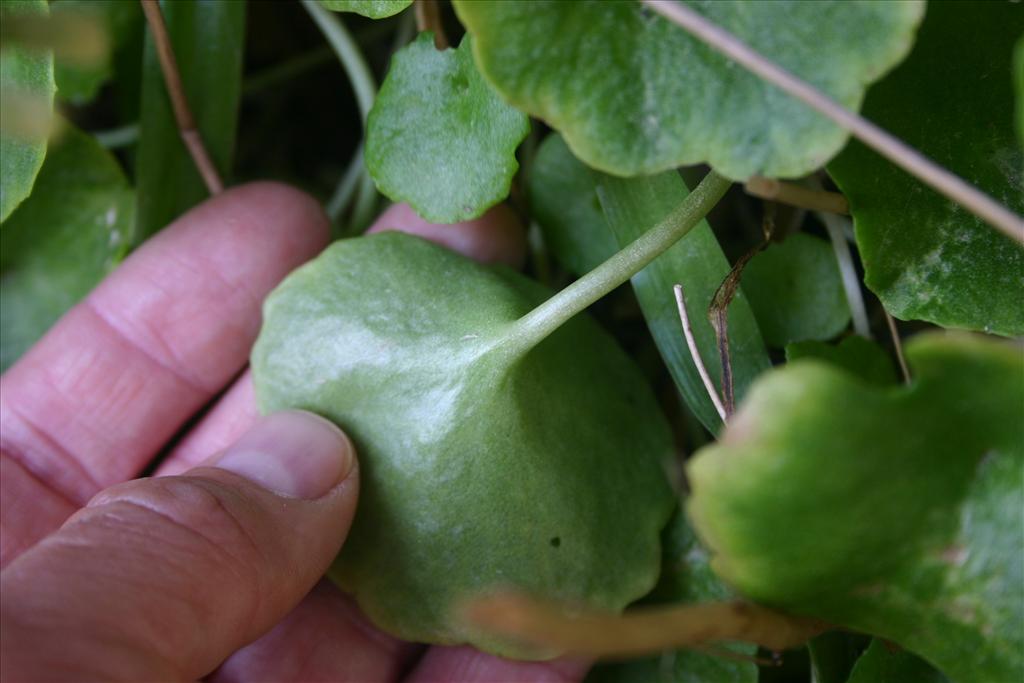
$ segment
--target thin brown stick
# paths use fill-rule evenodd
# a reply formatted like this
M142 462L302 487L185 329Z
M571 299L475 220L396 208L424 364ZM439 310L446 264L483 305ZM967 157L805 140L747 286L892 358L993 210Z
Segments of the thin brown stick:
M758 176L754 176L744 184L744 188L747 193L767 200L771 200L805 209L844 215L849 215L849 204L845 197L840 193L803 187L796 184Z
M435 47L440 50L445 49L450 45L444 30L437 0L415 0L414 4L417 28L418 32L429 31L433 32Z
M641 0L644 4L755 74L793 96L829 118L874 150L950 199L961 205L1017 242L1024 244L1024 220L991 197L929 159L897 138L850 110L753 50L734 36L707 20L684 4L666 0Z
M632 657L680 647L694 648L725 641L751 642L772 650L781 650L801 645L830 627L819 620L787 615L756 605L739 601L643 608L622 614L599 612L571 612L560 606L538 601L520 594L506 593L479 599L466 605L462 613L466 620L499 635L542 649L573 655L596 657Z
M158 0L140 0L147 22L152 32L165 83L182 140L211 195L215 195L223 192L223 183L215 166L205 147L189 106L167 29Z
M673 288L685 339L693 361L708 394L715 408L724 423L727 418L727 414L721 399L699 352L692 329L687 310L683 287L677 283Z
M905 383L910 385L911 381L911 375L903 353L901 338L896 325L895 320L883 306L883 311L885 315L898 363Z

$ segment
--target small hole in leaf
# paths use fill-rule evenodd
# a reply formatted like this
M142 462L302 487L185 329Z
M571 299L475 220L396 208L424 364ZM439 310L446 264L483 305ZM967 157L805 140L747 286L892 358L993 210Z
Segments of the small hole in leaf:
M560 537L555 537L551 538L549 542L552 547L557 548L560 546L561 542Z

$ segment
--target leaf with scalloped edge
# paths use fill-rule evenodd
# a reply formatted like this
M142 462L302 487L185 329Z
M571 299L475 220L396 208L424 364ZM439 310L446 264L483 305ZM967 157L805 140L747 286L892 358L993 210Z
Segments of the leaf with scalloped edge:
M0 233L0 370L6 369L40 337L67 310L90 291L116 264L130 242L134 211L133 193L118 162L88 134L68 126L53 143L37 179L33 193L11 216Z
M415 41L394 55L389 72L368 118L365 158L368 170L381 192L396 201L409 203L421 217L436 223L454 223L475 218L508 196L512 179L518 169L514 151L530 131L527 117L503 102L477 71L471 53L471 38L467 35L457 49L436 50L431 32L423 32Z
M321 5L329 10L341 12L352 12L373 19L380 19L392 16L401 12L412 4L412 0L319 0Z
M11 213L30 193L46 153L47 121L51 119L55 87L53 73L53 58L51 52L21 46L6 40L0 50L0 107L4 111L0 128L0 222L5 221ZM47 14L46 0L4 0L0 5L0 17L14 17L21 13Z
M859 143L853 142L827 169L849 200L867 284L894 316L907 320L926 320L946 327L970 329L1005 335L1024 335L1024 247L927 187ZM864 107L865 115L1018 213L1024 213L1023 156L1013 125L1013 88L1009 66L1024 17L1019 5L1007 2L933 3L919 32L919 39L907 61L871 90Z
M905 347L914 380L910 386L878 387L820 361L800 360L773 371L755 384L718 443L701 450L687 466L692 493L686 509L696 530L712 552L712 567L728 583L752 600L888 639L923 657L957 682L1024 679L1024 420L1024 354L1019 346L989 338L934 333L913 338Z
M685 164L707 162L727 178L746 179L752 175L801 176L827 162L842 146L848 135L829 120L733 63L638 2L494 2L478 0L454 0L455 11L475 39L474 52L481 71L512 105L549 123L563 134L576 156L593 168L624 176L649 174ZM894 3L821 1L813 2L690 2L690 7L852 109L858 108L866 87L900 61L908 50L924 7L920 2Z

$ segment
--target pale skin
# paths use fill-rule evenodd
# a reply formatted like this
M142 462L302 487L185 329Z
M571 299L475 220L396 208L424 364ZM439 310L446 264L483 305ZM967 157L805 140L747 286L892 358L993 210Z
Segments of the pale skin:
M413 681L577 681L587 670L583 662L513 663L463 647L427 647L401 642L375 629L344 594L320 577L343 544L358 502L358 460L342 432L307 414L293 413L260 421L245 363L260 326L260 301L288 272L317 254L328 242L327 219L312 198L280 184L258 183L232 189L194 209L137 251L0 379L0 581L2 585L0 675L3 680ZM400 206L383 214L373 229L400 229L423 235L480 260L521 264L524 248L522 228L506 207L463 226L431 227ZM253 449L298 451L306 458L284 474L252 469L246 457ZM167 454L153 478L137 479L162 452ZM170 443L186 424L193 425L186 435Z

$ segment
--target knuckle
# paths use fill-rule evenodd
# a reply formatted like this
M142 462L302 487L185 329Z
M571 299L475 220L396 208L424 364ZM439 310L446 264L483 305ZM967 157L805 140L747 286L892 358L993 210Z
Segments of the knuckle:
M204 564L214 563L227 565L233 573L242 572L265 561L266 555L258 536L260 510L242 495L214 481L192 477L182 476L139 480L118 485L100 493L88 506L89 515L104 515L110 521L148 530L146 534L157 535L166 549L204 557Z

